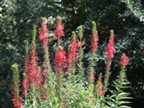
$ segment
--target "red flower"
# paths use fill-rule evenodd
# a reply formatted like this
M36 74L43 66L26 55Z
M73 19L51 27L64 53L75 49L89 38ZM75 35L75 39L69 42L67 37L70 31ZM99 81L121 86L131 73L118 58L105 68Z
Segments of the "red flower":
M91 53L93 53L97 51L98 45L98 39L99 41L98 36L97 30L95 34L95 32L92 32L91 47L90 45L91 49Z
M39 30L39 40L41 41L48 40L48 35L49 37L48 32L49 31L46 24L46 21L43 20L41 24L41 28Z
M77 47L78 47L76 38L74 37L73 36L72 42L69 49L67 58L68 60L68 69L72 68L73 66L73 62L77 60Z
M25 68L26 72L27 70L26 75L24 78L23 83L23 93L25 96L28 92L29 83L30 85L32 83L41 87L42 86L44 81L43 82L43 77L41 69L38 68L37 61L38 59L36 54L35 47L33 47L30 54L30 59L28 64L24 64L26 65Z
M66 55L66 54L63 48L60 47L57 51L55 55L55 60L56 72L58 73L62 73L63 72L63 68L66 67L67 60Z
M39 40L43 42L42 43L43 48L47 47L47 43L49 35L48 32L49 31L46 24L46 19L43 19L42 23L41 24L41 28L39 30Z
M37 73L36 84L40 87L42 87L44 83L43 74L41 69L39 68L37 69Z
M64 35L64 31L62 30L64 30L64 26L62 24L62 19L59 15L57 18L57 22L55 26L56 30L54 32L56 40L57 38L63 36Z
M31 83L34 82L35 82L37 74L37 61L38 57L37 59L35 48L32 48L30 56L30 58L29 71L28 76Z
M125 53L123 53L121 57L121 61L120 64L123 68L124 67L128 64L129 60Z
M113 31L111 31L111 35L107 46L107 57L108 59L112 59L114 56L115 49L114 46L114 35Z

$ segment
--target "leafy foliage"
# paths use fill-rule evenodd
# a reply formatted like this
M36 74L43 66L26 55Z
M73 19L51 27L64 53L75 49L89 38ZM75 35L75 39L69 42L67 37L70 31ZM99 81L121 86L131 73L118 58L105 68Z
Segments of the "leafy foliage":
M144 41L143 34L144 25L143 20L143 12L144 4L143 0L114 0L116 1L110 0L109 1L103 0L72 0L74 1L68 0L21 0L1 0L0 3L0 50L0 60L1 58L0 67L0 82L5 82L1 84L3 89L0 92L1 99L0 103L4 102L10 98L9 86L11 79L11 72L10 68L11 64L16 63L23 64L24 48L23 42L26 38L30 43L31 37L31 30L35 24L37 28L38 27L41 17L46 16L48 19L49 24L49 28L54 29L53 27L55 19L54 16L60 15L64 17L65 31L66 37L63 38L65 42L64 45L67 46L69 42L65 41L71 36L71 31L75 29L78 25L82 24L85 29L84 34L87 35L86 39L86 43L90 43L90 34L89 36L90 29L89 27L91 19L97 21L100 37L100 45L96 61L100 60L99 65L99 71L104 70L105 56L100 56L105 54L104 49L105 51L104 45L105 46L107 39L108 31L113 28L116 32L116 46L117 52L115 55L116 57L112 70L118 70L117 62L119 55L118 53L125 52L130 56L130 62L128 68L129 73L127 74L128 78L132 84L131 91L136 98L138 97L142 98L144 89L143 90L144 82L142 77L144 73L140 70L144 70L143 66L144 62L144 58L143 57L144 53L143 51L144 47L143 42ZM88 52L89 46L86 46L86 50L83 51L88 54L84 58L90 57ZM56 44L52 37L51 45ZM87 65L87 61L85 58L85 65ZM52 52L55 47L52 47L51 50ZM4 106L8 106L7 104L3 104ZM50 35L53 37L53 34ZM41 52L38 54L41 55ZM38 50L40 49L38 46Z
M78 61L74 60L72 63L74 67L72 67L70 73L66 68L65 63L67 63L64 49L59 45L63 44L58 40L61 38L61 35L58 35L57 42L57 50L55 53L55 69L50 69L49 57L48 52L44 54L45 60L47 57L47 60L43 62L44 66L40 66L37 60L36 49L36 39L35 41L36 33L36 29L34 28L33 32L32 47L30 51L30 55L27 57L28 52L26 52L25 66L24 75L22 83L22 88L19 87L18 71L18 67L12 68L13 74L13 81L14 89L12 90L13 94L13 98L12 100L14 107L21 107L38 108L36 107L43 108L49 107L52 108L65 108L69 107L78 108L92 108L96 107L101 108L112 108L110 107L119 108L124 108L127 103L127 99L130 97L122 90L127 88L128 81L127 83L125 72L123 70L128 63L128 58L124 53L121 61L122 63L121 65L122 69L119 76L114 83L114 87L116 88L116 91L111 88L108 90L113 94L109 96L110 95L104 94L108 91L104 89L109 84L109 77L106 75L110 75L111 61L113 57L111 54L109 59L107 55L108 60L106 72L107 70L109 73L105 73L104 81L108 82L105 84L102 79L102 75L100 72L99 78L95 80L97 83L94 82L95 78L94 73L95 75L95 70L92 63L90 64L90 68L89 72L94 71L89 76L88 80L84 74L87 67L84 67L83 60L84 55L83 50L83 30L82 26L78 26L78 36L72 38L72 40L78 37L80 38L80 46L78 46L78 53L79 59ZM45 37L48 33L45 19L42 23L41 31L39 35L39 39L43 42L47 42L49 38ZM110 51L114 49L114 33L112 29L110 36L110 40L108 44L110 47L106 50ZM95 33L97 33L96 26L93 21L94 26L93 27L93 31L92 35L95 36ZM42 45L44 51L48 50L47 43ZM96 50L92 51L90 56L94 57ZM57 24L62 24L61 19L57 19ZM20 88L23 93L21 95L19 91ZM12 67L18 66L15 63ZM115 53L111 51L112 55ZM60 33L64 29L61 29ZM107 106L111 104L113 106ZM93 60L89 62L94 62ZM104 83L104 87L103 84Z
M114 86L115 90L110 90L111 95L112 94L109 98L109 96L106 98L110 101L106 101L109 107L114 108L129 108L128 104L129 104L132 98L130 97L130 93L125 91L127 90L125 89L128 89L130 85L130 84L127 80L125 71L124 70L123 68L120 73L117 77L116 81L113 82L113 88Z

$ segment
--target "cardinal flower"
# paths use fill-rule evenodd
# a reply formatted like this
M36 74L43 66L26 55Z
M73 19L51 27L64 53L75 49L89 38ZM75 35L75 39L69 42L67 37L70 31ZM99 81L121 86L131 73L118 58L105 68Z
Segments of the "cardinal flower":
M63 72L63 68L66 67L67 61L66 54L63 48L61 47L59 47L55 55L55 62L56 72L58 73L62 73Z
M36 84L40 87L42 87L44 83L43 75L43 71L39 68L37 70L37 74L36 78L37 76L36 80Z
M114 34L113 30L111 30L111 34L107 47L107 57L108 59L112 59L114 56L115 49L114 46Z
M30 58L29 71L28 76L31 83L34 82L35 82L36 77L37 73L37 58L35 48L32 48L31 55L30 53Z
M125 53L123 53L121 57L121 61L120 64L123 68L124 67L128 64L129 60Z
M72 68L73 66L73 62L76 61L77 57L77 50L78 46L76 36L74 32L73 31L73 36L71 44L68 51L68 57L67 55L68 63L68 69Z
M39 30L39 40L42 41L44 49L47 45L48 38L49 36L48 31L49 31L46 24L47 20L46 22L46 18L43 18L43 20L41 24L41 28Z
M57 40L58 38L59 37L60 37L64 35L64 30L63 32L64 28L64 27L62 23L62 19L59 15L57 18L57 22L55 26L56 30L54 31L55 37Z

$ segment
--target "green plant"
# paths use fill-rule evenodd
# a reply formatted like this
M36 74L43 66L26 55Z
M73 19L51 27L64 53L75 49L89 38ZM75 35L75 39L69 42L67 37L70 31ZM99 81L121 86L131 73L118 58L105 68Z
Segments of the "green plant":
M93 23L91 47L91 59L89 68L90 68L88 79L85 75L86 67L84 67L83 57L84 57L84 45L83 36L84 38L83 31L83 27L81 26L78 27L78 33L79 41L77 37L76 39L76 34L73 32L72 42L67 56L67 54L62 46L62 42L61 38L64 34L64 30L61 17L58 16L57 20L56 29L54 33L57 40L57 48L55 52L55 57L54 59L55 67L52 69L50 65L48 48L47 46L49 39L48 29L46 24L46 20L44 18L41 24L41 28L39 30L39 39L42 43L42 45L44 52L44 61L42 66L38 62L38 57L36 51L36 30L34 27L33 33L32 46L29 54L27 44L26 45L26 53L24 77L21 89L19 86L18 68L16 68L16 74L13 79L14 81L14 88L19 91L13 96L18 95L19 98L13 99L13 103L15 108L20 108L24 107L33 108L96 108L94 107L103 108L110 108L114 106L114 108L124 107L129 97L123 90L126 86L127 82L124 69L128 62L128 57L123 53L120 64L122 68L120 73L114 83L114 90L107 85L109 85L110 71L112 60L115 51L114 46L114 33L112 30L110 37L109 42L107 46L107 64L106 72L104 76L104 81L101 74L95 73L94 64L94 60L98 45L98 38L98 33L96 29L96 25L94 21ZM109 89L111 94L110 97L107 93ZM99 75L97 80L94 74ZM19 89L20 89L24 92L21 95ZM14 74L15 72L15 68L12 68ZM77 56L80 56L77 62ZM23 99L20 97L24 97ZM15 65L11 66L14 67Z
M107 103L109 107L114 108L130 108L129 105L130 101L132 98L130 97L130 93L125 91L127 90L125 89L128 89L130 85L130 84L127 79L126 76L125 70L123 68L120 72L120 74L118 75L116 80L114 82L113 80L113 85L111 85L115 88L114 90L110 90L111 96L108 96L107 99L109 99L105 102Z

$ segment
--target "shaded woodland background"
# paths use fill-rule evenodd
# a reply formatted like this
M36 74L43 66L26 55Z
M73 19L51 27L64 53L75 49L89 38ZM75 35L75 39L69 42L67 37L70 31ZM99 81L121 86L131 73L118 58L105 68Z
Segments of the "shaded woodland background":
M11 70L11 66L14 62L20 64L20 67L23 67L23 61L25 53L24 46L24 40L28 40L30 43L33 26L36 26L38 30L41 20L41 18L44 17L48 18L48 26L50 30L51 41L50 42L50 46L54 46L55 42L53 35L52 30L54 30L55 19L58 15L62 16L65 29L65 37L63 37L66 47L69 41L66 42L65 40L69 40L71 36L71 32L75 30L79 25L83 25L84 29L84 36L86 43L90 43L91 25L91 21L96 21L100 39L99 45L98 58L99 62L97 71L102 71L104 62L104 55L106 42L108 41L110 29L114 29L116 37L116 41L115 45L116 51L115 55L116 57L113 62L112 72L118 73L118 59L121 53L124 52L128 55L130 60L127 69L127 75L128 79L131 83L130 91L133 98L131 106L134 108L143 108L144 94L144 0L0 0L0 8L2 8L0 11L0 108L11 108L11 94L10 90L11 78L12 73ZM86 46L85 53L89 54L87 50L90 46ZM23 70L20 68L21 74L22 75ZM38 55L42 55L40 51ZM51 48L52 52L54 47ZM53 56L53 53L50 55ZM39 48L36 50L40 50ZM39 46L39 40L38 43Z

